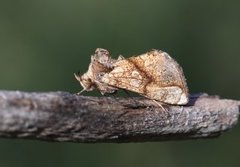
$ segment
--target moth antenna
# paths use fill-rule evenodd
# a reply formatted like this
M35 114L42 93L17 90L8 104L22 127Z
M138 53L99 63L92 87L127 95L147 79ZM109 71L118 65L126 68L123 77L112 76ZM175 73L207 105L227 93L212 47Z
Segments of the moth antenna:
M79 81L80 81L80 72L76 73L74 73L74 77Z
M156 103L164 112L168 112L167 111L162 105L162 104L157 101L153 99L152 101Z

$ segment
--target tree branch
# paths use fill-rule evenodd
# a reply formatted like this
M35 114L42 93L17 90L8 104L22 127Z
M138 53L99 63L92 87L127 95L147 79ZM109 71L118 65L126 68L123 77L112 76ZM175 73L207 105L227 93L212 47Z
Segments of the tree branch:
M153 141L174 140L200 138L206 138L219 136L223 132L232 128L237 123L239 115L239 108L240 102L231 100L221 100L215 96L209 96L205 94L191 96L190 104L183 106L163 105L165 111L151 100L141 97L130 98L96 97L78 96L64 92L30 93L15 91L0 91L0 137L15 138L26 138L53 141L86 142L138 142Z

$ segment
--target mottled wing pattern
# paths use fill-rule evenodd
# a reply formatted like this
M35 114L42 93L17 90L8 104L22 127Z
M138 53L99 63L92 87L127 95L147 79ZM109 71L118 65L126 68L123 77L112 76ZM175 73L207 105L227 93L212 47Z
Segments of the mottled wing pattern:
M181 68L167 53L156 50L151 51L136 57L131 57L127 59L117 61L113 66L114 66L113 70L107 74L104 75L102 79L103 82L115 87L120 88L139 93L151 99L154 99L165 103L174 104L186 104L188 101L188 91L184 76Z
M158 51L159 50L154 50L152 51L141 55L137 57L133 57L129 58L130 61L135 64L140 70L144 71L147 76L151 78L151 80L158 84L159 86L163 87L171 85L182 87L182 86L186 87L185 79L183 77L183 73L181 68L176 61L169 56L166 52Z
M148 80L148 78L144 75L142 73L136 66L127 59L117 61L114 65L114 68L110 73L106 74L102 77L102 82L103 82L115 87L124 89L142 94L144 93L145 85L147 84Z
M146 86L145 91L146 89L145 96L146 96L152 99L153 99L167 103L172 104L186 104L188 101L188 90L183 72L179 64L166 53L158 50L154 50L152 51L147 53L139 56L137 57L133 57L131 61L135 63L139 61L143 61L144 63L139 63L139 68L148 76L150 81Z

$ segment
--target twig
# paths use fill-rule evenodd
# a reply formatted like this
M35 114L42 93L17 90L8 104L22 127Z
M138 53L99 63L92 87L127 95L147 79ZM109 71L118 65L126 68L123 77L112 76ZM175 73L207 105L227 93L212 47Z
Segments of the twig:
M227 100L222 100L215 96L209 96L205 94L191 96L191 100L189 104L185 106L177 106L163 105L165 111L151 100L142 97L128 98L96 97L78 96L64 92L28 93L16 91L0 91L0 137L15 138L25 138L52 141L85 142L138 142L153 141L174 140L200 138L206 138L219 136L223 132L232 128L237 123L239 115L239 101Z

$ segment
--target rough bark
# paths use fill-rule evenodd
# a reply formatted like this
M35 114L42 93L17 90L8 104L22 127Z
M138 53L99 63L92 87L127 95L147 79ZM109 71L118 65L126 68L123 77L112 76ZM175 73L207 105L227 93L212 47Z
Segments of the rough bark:
M165 111L157 104L151 100L140 97L131 98L95 97L79 96L64 92L29 93L16 91L0 91L0 137L13 138L24 138L51 141L86 142L136 142L157 141L176 140L215 137L232 128L238 122L240 101L220 99L216 96L208 96L207 94L191 95L189 105L183 106L163 105Z

